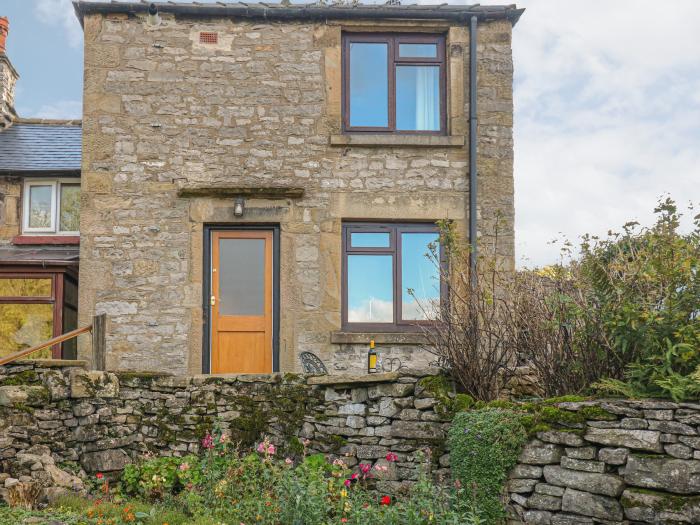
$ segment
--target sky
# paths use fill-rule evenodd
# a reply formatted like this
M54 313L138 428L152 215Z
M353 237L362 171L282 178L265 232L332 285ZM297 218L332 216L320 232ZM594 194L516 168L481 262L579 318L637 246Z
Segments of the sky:
M574 241L585 232L601 235L633 219L649 225L653 218L652 210L661 196L670 195L683 207L690 203L700 204L700 35L696 28L700 13L699 0L672 0L661 4L656 0L524 0L516 3L527 10L513 31L515 127L516 256L520 266L537 266L559 261L559 245L551 241L564 238ZM21 76L17 86L16 107L21 117L80 118L82 79L82 33L69 0L2 0L0 14L11 18L7 53ZM482 5L501 3L481 0Z

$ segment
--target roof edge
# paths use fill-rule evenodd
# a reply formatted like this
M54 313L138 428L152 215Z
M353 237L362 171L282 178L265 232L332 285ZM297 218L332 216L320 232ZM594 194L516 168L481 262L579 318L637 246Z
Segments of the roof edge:
M355 5L326 7L322 5L312 4L289 6L282 4L256 4L250 5L243 3L225 4L221 3L211 4L192 3L184 4L154 2L160 12L195 17L234 17L284 21L303 20L375 19L446 20L465 23L474 15L481 21L508 19L514 26L526 9L517 8L515 4L495 6L438 5L421 5L417 7L394 5ZM133 15L148 12L149 2L102 2L74 0L73 4L76 15L82 26L85 15L96 14L124 13Z
M52 126L82 126L82 119L55 119L33 118L27 118L21 117L14 120L13 124L34 124Z

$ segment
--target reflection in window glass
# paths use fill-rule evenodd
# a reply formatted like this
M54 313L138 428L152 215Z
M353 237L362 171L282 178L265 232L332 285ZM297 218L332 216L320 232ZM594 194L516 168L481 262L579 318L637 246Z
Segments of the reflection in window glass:
M347 259L348 285L348 322L381 323L393 323L393 268L391 255L349 255Z
M388 48L386 43L360 43L352 42L350 46L350 125L360 127L388 127Z
M52 297L52 279L48 278L35 279L27 278L0 278L0 297Z
M440 305L440 278L438 266L434 260L427 255L432 253L430 247L431 243L437 243L439 237L437 233L402 233L401 244L402 259L401 263L402 279L402 311L401 316L403 320L419 320L434 319Z
M15 352L35 345L50 339L53 335L53 304L0 304L0 355L8 355ZM50 358L52 349L48 348L31 355L35 358Z
M409 131L440 131L440 111L439 66L405 66L396 66L396 119L397 129Z
M242 315L259 316L264 315L265 299L265 239L219 239L219 314L224 315Z
M399 45L399 54L401 58L437 58L437 45L432 43L428 44L422 43L403 43Z
M33 185L29 187L29 218L28 223L30 228L51 228L52 224L52 185Z
M390 234L387 232L360 232L362 233L352 232L351 235L351 245L354 247L365 247L374 248L372 247L386 248L390 247Z
M67 232L77 232L79 228L80 186L80 184L74 184L61 184L60 189L59 231Z

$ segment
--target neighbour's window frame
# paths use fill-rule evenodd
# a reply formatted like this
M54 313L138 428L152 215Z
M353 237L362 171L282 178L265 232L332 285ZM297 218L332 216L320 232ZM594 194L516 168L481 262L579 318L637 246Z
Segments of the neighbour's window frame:
M446 52L445 54L446 39L444 34L424 33L363 33L345 32L342 36L342 124L344 133L367 133L429 135L447 135L447 128ZM388 85L388 127L350 126L350 46L352 42L375 43L386 43L388 51L387 63ZM440 130L396 130L396 65L414 65L439 66L440 124ZM399 52L399 45L412 43L435 43L437 47L437 58L416 57L401 58Z
M64 289L64 280L68 277L66 272L42 270L26 268L9 268L5 271L0 271L0 279L52 279L50 296L28 296L22 297L0 296L0 304L51 304L53 309L52 322L52 337L56 337L64 333L63 313ZM62 343L51 346L52 358L59 359L62 357Z
M402 320L403 293L401 264L402 260L401 237L402 233L435 233L439 235L440 230L436 222L360 222L354 221L343 223L342 228L341 314L342 320L342 330L350 332L372 332L381 333L404 332L420 332L422 328L433 323L432 320ZM392 255L393 303L393 323L374 323L348 322L348 259L348 255ZM389 233L389 248L367 247L352 247L351 242L351 233ZM447 294L447 287L443 278L447 265L443 247L441 242L439 247L440 271L440 309L444 308Z
M68 184L77 185L81 183L80 178L52 178L48 179L25 179L23 186L22 207L22 233L32 235L79 236L79 230L74 231L60 230L60 197L61 187ZM30 194L32 186L51 186L52 190L51 203L51 225L47 228L29 226L30 212Z

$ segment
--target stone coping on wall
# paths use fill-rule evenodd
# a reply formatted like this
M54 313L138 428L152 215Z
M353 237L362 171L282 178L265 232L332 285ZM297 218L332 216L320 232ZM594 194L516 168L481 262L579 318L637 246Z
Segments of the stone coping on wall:
M329 136L330 145L335 146L386 147L431 147L460 148L465 146L465 137L461 135L419 135L397 134L340 134Z
M421 332L394 332L390 333L386 332L373 333L369 332L359 332L335 331L331 333L331 343L336 344L369 344L370 340L374 340L378 344L407 345L424 345L427 341L426 335Z

